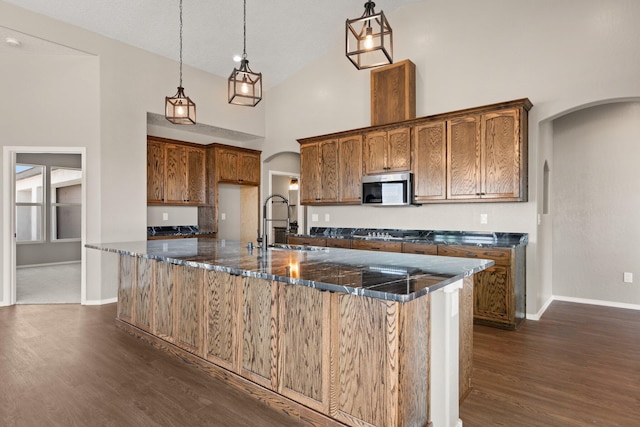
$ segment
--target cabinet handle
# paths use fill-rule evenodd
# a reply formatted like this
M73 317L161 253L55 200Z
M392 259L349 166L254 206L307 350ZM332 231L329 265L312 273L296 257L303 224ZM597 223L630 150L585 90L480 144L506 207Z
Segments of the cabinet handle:
M419 254L425 254L425 252L421 250L415 250L414 253Z
M476 191L475 195L479 196L483 194L479 192L477 192Z

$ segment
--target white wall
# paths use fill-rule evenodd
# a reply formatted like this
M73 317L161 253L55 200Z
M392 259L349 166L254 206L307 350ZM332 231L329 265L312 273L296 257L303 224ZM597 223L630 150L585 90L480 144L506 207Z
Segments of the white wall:
M422 116L527 97L535 104L529 116L529 202L504 204L458 204L389 209L354 207L320 207L307 209L309 213L330 214L331 222L319 222L314 225L513 231L529 233L530 244L527 249L527 313L535 315L552 295L550 260L546 255L551 249L550 222L547 217L537 226L537 215L543 207L538 202L543 165L549 154L553 143L548 121L564 112L613 99L638 97L640 93L640 58L635 54L640 36L640 2L633 0L567 0L563 1L495 0L431 0L408 5L388 15L394 34L395 60L411 59L417 67L417 115ZM356 70L345 57L342 45L267 93L267 137L265 143L265 156L281 151L297 151L297 138L369 126L369 72ZM488 213L488 225L479 223L480 213ZM345 31L338 23L333 31Z
M198 225L198 207L166 206L147 206L147 226L173 226L194 225ZM167 214L168 218L169 219L165 220L163 214Z
M607 300L623 303L640 304L640 251L637 245L640 235L640 170L638 163L640 151L640 103L632 103L597 106L567 115L554 121L553 126L554 167L552 171L553 255L553 295L582 299ZM635 284L623 283L623 272L634 272Z
M218 227L217 238L221 239L236 240L241 240L241 186L229 184L218 184ZM222 218L224 213L225 219Z
M178 65L176 61L161 57L19 8L0 1L0 25L27 34L91 54L87 57L52 57L40 55L1 55L0 62L3 77L0 88L5 99L11 99L12 103L1 103L0 111L1 144L17 146L81 146L87 148L87 243L139 240L146 239L146 156L147 112L164 115L164 97L175 93L178 82ZM259 136L265 133L264 104L252 109L228 105L226 79L184 66L184 90L197 103L197 121L210 125ZM112 276L113 260L103 253L87 249L87 301L91 303L113 300L116 296L116 284ZM73 108L61 108L62 100L71 100ZM9 303L4 296L0 305Z

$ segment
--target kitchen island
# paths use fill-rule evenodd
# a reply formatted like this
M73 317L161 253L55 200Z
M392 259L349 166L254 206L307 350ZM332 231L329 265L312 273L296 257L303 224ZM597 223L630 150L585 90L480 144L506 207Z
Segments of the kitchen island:
M467 382L470 369L470 328L463 328L461 339L459 318L470 319L472 275L492 265L493 261L327 248L283 246L266 250L250 249L234 241L198 238L86 245L90 248L116 253L119 257L118 310L117 326L254 395L266 403L314 425L393 426L457 426L460 371Z

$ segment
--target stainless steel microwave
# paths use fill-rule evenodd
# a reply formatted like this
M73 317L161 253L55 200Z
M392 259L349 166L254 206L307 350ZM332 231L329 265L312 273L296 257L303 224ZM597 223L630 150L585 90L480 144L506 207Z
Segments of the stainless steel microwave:
M396 206L411 205L413 197L413 174L408 172L403 173L393 173L363 176L362 181L362 205L385 206Z

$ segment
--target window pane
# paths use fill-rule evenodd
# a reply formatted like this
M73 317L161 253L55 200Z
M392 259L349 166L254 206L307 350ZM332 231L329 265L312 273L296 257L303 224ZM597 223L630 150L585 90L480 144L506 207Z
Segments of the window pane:
M82 171L77 169L72 169L56 167L51 168L51 203L81 203L81 187Z
M44 166L37 166L17 164L16 167L16 203L43 203L44 170Z
M17 242L42 241L42 206L16 206L16 238Z
M70 205L68 206L52 206L52 240L67 239L81 239L81 205Z

